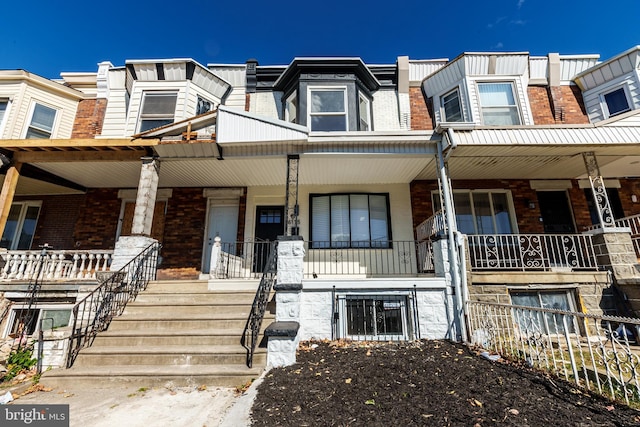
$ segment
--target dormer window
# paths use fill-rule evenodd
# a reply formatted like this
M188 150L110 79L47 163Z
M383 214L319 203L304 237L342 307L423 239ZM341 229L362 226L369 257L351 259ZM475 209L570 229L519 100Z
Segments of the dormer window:
M177 96L177 92L144 92L138 132L142 132L169 124L173 123L175 114Z
M196 111L196 115L200 115L209 112L213 109L214 103L203 98L199 96L198 95L197 102Z
M309 117L308 121L311 131L347 131L347 114L346 107L347 103L346 96L346 88L338 88L334 87L328 88L319 88L309 87L309 94L310 106L308 111Z
M28 139L50 139L52 134L57 111L55 109L36 103L34 106L29 127L28 127L25 138Z
M608 111L608 118L625 112L630 111L630 108L626 92L624 87L620 87L620 88L604 94L603 95L604 102Z
M441 97L441 110L443 114L443 122L463 122L462 110L461 106L459 92L457 88Z
M364 94L360 93L359 96L359 119L360 117L359 130L362 131L371 131L371 123L370 102L368 98Z
M285 103L285 120L291 123L297 123L298 100L297 93L294 91L287 99Z
M498 82L494 83L478 83L479 97L483 124L491 126L495 125L499 126L506 125L520 125L520 118L518 109L513 92L513 84L506 82Z

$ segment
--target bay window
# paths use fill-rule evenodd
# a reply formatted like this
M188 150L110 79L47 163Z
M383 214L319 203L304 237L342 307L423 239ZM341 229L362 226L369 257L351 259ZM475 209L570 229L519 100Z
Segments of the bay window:
M482 121L484 125L495 125L499 126L506 125L520 125L520 117L513 90L513 85L508 82L497 82L495 83L478 83L479 98L482 115Z
M463 122L462 110L461 106L459 93L458 89L456 89L444 95L441 99L441 105L443 116L443 122Z
M47 139L51 138L57 110L37 103L34 106L30 122L25 137L27 139Z
M347 103L346 94L346 88L333 87L329 88L321 88L313 87L309 89L309 111L308 109L309 118L308 123L310 126L311 131L347 131L347 112L346 107Z
M138 132L142 132L169 124L173 123L175 114L177 96L177 92L144 92L143 97L141 111L140 115Z
M363 248L367 247L388 248L390 244L390 224L388 194L333 194L331 195L311 195L310 201L311 207L311 232L312 248Z

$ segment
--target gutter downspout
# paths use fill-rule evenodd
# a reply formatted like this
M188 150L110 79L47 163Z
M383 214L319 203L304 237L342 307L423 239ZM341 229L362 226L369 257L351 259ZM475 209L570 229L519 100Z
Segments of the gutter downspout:
M460 330L460 337L466 342L467 340L466 325L466 308L464 304L465 300L463 299L460 272L463 272L462 276L466 278L466 268L460 269L460 252L464 253L463 246L457 230L455 220L452 194L448 175L446 169L446 162L457 145L453 136L453 131L449 128L446 135L448 142L446 149L443 145L444 136L438 143L438 170L441 180L442 193L447 224L448 244L450 268L450 272L455 292L455 315L454 319L458 319ZM459 336L454 335L455 328L451 325L450 332L450 336L457 341Z

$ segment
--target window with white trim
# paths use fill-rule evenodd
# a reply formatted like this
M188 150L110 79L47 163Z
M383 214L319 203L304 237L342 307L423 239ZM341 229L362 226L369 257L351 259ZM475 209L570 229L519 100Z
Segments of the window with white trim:
M388 194L333 194L329 195L310 195L311 213L311 232L312 248L364 248L368 247L385 248L390 247L390 223Z
M457 88L444 95L440 98L441 102L442 120L444 122L463 122L462 110L460 100L460 96L459 91Z
M515 215L513 206L511 200L510 193L505 191L463 190L454 190L453 196L456 215L457 228L461 233L474 235L477 234L510 234L516 232L515 227ZM441 207L439 194L434 193L434 209Z
M198 96L197 98L196 111L196 115L199 115L204 114L213 110L214 106L213 102L201 97L202 96Z
M606 111L608 118L631 110L626 91L624 87L619 88L604 94L602 96L607 111Z
M35 102L29 125L24 139L49 139L51 138L55 121L57 110L52 108Z
M51 330L69 326L73 306L69 305L52 304L39 306L30 309L22 307L12 309L10 313L9 321L5 336L14 337L18 337L24 335L32 335L39 331L41 326L43 330Z
M347 117L347 105L346 88L334 87L318 88L320 87L310 87L308 99L309 104L308 113L309 118L308 123L311 131L346 131L348 122Z
M295 91L285 100L285 120L291 123L298 123L297 112L298 114L298 101L297 92Z
M512 290L510 293L511 301L513 305L536 308L553 309L567 311L575 311L575 305L571 291L548 291L544 290L536 291L522 291ZM515 316L520 328L524 330L540 332L546 334L553 334L562 333L564 332L562 315L558 314L523 310L514 312ZM569 332L573 333L575 329L573 324L569 322L568 326Z
M8 112L9 106L10 101L7 99L0 99L0 138L2 138L2 134L4 129L4 125L7 120L8 116Z
M410 338L410 320L407 315L407 297L403 295L343 295L338 297L338 307L340 320L339 331L340 337L356 340L405 340Z
M26 250L30 249L35 232L41 205L41 201L26 201L24 202L17 202L12 204L9 213L3 234L0 243L0 247L12 250Z
M359 92L359 131L368 131L372 130L371 127L371 123L370 100L363 94Z
M142 132L170 124L174 122L177 98L177 92L144 92L142 101L141 110L138 127L138 132Z
M493 82L491 83L478 83L479 98L482 115L482 121L484 125L495 125L499 126L506 125L517 125L521 124L520 116L513 89L513 84L509 82Z

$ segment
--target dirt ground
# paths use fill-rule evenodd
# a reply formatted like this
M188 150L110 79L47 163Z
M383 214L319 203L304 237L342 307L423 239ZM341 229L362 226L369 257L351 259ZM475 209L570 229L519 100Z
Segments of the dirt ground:
M569 383L501 361L491 362L462 345L443 341L422 341L414 343L380 344L346 343L304 343L298 353L298 363L289 367L271 370L258 387L251 417L255 426L470 426L474 427L499 425L514 426L640 426L640 411L587 394Z

